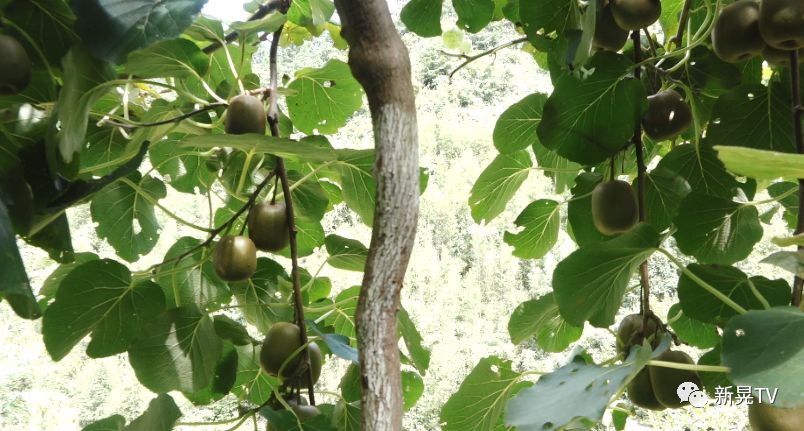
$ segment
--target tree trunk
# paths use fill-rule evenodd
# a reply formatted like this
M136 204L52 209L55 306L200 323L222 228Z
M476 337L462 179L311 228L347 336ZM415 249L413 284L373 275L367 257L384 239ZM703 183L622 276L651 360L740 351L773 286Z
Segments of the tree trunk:
M419 182L417 124L410 62L407 50L395 28L385 0L335 0L336 6L343 25L342 35L350 44L349 63L352 71L367 93L372 116L376 151L374 173L377 183L376 205L372 238L356 315L357 334L360 351L362 390L362 429L366 431L401 431L403 409L396 316L399 306L401 288L415 238L418 210Z

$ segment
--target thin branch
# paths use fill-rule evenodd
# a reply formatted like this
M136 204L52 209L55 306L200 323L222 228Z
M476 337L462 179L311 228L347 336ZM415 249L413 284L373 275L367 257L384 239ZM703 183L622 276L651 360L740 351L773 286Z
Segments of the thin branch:
M804 154L804 133L802 130L802 123L804 112L804 105L802 105L800 76L799 57L798 49L790 52L791 83L791 93L794 128L797 150L798 154ZM799 179L799 210L797 227L795 231L796 235L804 233L804 179ZM794 285L791 304L796 307L800 306L802 299L802 291L804 288L804 280L800 277L796 276L794 280ZM799 253L804 250L804 246L798 246Z
M247 21L255 21L263 18L273 12L278 10L283 13L286 13L290 6L290 0L272 0L267 3L260 6L254 14L249 17ZM203 52L207 54L212 53L223 46L221 43L217 41L204 48ZM224 40L227 44L232 42L238 38L238 31L233 31L226 35Z
M286 169L283 158L276 156L276 173L280 181L284 197L289 237L292 271L292 280L294 296L295 312L297 323L300 329L300 341L303 347L308 343L301 289L300 272L298 261L298 254L297 233L292 195ZM278 75L277 58L279 42L284 26L281 26L273 35L270 51L270 85L271 91L268 117L268 121L272 136L280 137L277 101ZM304 348L303 365L306 369L308 379L308 395L310 404L315 406L315 397L313 371L310 365L310 349Z
M676 35L671 38L668 42L674 42L677 46L681 46L684 34L689 18L690 11L692 3L692 0L686 0L685 2L679 18L679 26Z
M508 48L517 44L527 42L529 38L525 37L522 37L517 39L510 41L486 51L485 51L473 56L468 56L464 54L455 54L447 53L442 51L445 55L463 58L466 60L450 73L449 77L451 80L456 73L470 64L484 57L495 54L499 51Z
M102 122L118 127L129 130L146 127L155 127L173 123L177 123L201 113L218 108L219 107L227 106L227 103L223 102L215 102L192 111L175 117L155 122L147 123L137 123L139 122L124 123L109 119Z

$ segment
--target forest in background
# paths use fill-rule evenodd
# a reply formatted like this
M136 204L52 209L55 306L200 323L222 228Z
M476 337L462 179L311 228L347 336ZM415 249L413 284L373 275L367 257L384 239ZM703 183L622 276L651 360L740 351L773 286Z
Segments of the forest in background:
M413 61L419 118L422 166L430 171L428 187L422 198L417 242L403 292L403 302L424 336L424 344L432 350L431 366L425 377L425 395L405 417L408 431L437 430L439 410L478 360L491 354L515 360L514 367L549 370L564 362L568 354L544 354L535 344L511 345L507 329L509 313L522 301L550 291L550 277L557 262L574 250L574 243L562 232L559 246L540 261L515 259L502 238L521 209L536 198L553 196L553 185L540 171L534 170L517 198L501 216L488 225L476 225L471 217L467 201L473 182L495 154L491 139L494 123L505 108L533 91L549 92L549 79L529 54L514 47L477 62L449 78L450 71L460 62L440 51L458 52L445 46L441 38L423 40L412 34L403 34ZM41 322L30 323L15 317L7 307L0 307L0 345L5 346L0 354L0 430L77 430L86 424L116 412L134 418L153 395L138 383L124 356L88 361L82 348L76 349L56 367L45 351L38 328ZM629 430L638 422L647 429L690 429L737 430L747 423L741 408L713 408L701 410L687 409L653 414L641 410L637 420L629 422ZM331 42L321 38L300 48L288 47L282 51L282 73L290 74L299 68L321 66L330 58L346 59L346 52L333 48ZM87 206L70 211L75 249L112 257L113 249L96 237ZM371 147L371 119L364 109L331 142L337 147ZM676 269L658 264L653 266L657 313L662 317L675 302ZM479 35L464 35L459 47L479 52L518 37L509 26L499 25ZM325 231L368 242L369 230L344 210L325 219ZM44 252L19 243L36 291L55 266ZM207 203L173 192L166 202L182 216L198 224L208 223ZM187 231L167 217L161 217L162 235L154 253L136 264L143 269L152 264ZM214 410L194 407L178 396L186 421L226 419L235 412L235 403L216 405ZM581 343L599 360L612 356L614 349L604 331L587 326ZM359 284L359 275L327 267L321 274L331 278L337 291ZM776 275L773 267L756 263L768 250L755 250L749 272L759 275ZM267 57L264 46L253 65L264 81L267 77ZM776 214L773 226L764 230L767 237L777 236L783 230L781 216ZM339 381L322 379L322 393L335 392ZM315 254L304 259L304 266L317 268L323 257ZM639 303L635 290L627 298L635 311ZM326 366L345 368L345 363L333 361ZM181 427L177 429L217 429L200 427ZM241 429L253 429L248 421Z

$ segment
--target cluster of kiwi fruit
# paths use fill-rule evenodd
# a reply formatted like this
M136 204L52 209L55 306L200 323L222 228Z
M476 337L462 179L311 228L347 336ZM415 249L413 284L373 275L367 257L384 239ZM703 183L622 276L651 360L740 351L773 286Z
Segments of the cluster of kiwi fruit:
M649 26L658 20L661 15L662 9L660 0L598 0L601 8L596 18L596 25L593 40L593 48L616 52L623 48L628 38L629 31L639 30Z
M682 383L687 382L695 383L698 387L702 386L700 379L694 371L676 369L649 365L641 370L627 386L627 395L633 404L647 409L660 411L669 408L679 408L689 403L678 398L677 389ZM632 346L641 345L647 340L653 348L658 346L665 331L663 323L654 315L650 312L647 322L642 314L632 314L625 317L621 322L617 331L617 348L619 353L626 357ZM683 352L669 349L659 355L655 360L691 365L695 364L691 357Z
M758 55L762 55L763 59L772 65L783 65L789 63L790 51L799 50L799 59L804 62L804 3L800 0L739 0L723 8L716 21L711 35L713 50L724 61L734 63L746 61Z
M289 244L288 221L285 202L270 200L255 205L250 209L247 221L248 236L240 235L224 236L217 245L213 258L217 275L226 281L235 282L246 280L252 276L256 270L257 260L257 250L272 252L279 252ZM227 133L236 135L250 133L265 134L266 126L266 116L263 102L257 97L246 94L234 97L230 102L226 114L225 129Z
M31 79L31 74L32 70L31 62L24 47L13 37L6 35L0 35L0 96L11 95L17 94L23 91L28 85Z

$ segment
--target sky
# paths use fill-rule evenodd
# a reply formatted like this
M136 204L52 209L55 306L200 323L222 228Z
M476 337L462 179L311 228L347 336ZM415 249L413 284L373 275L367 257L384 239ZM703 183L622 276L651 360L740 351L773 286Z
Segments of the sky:
M203 10L204 14L215 17L225 22L242 21L246 20L249 15L243 8L242 5L247 1L239 0L208 0L208 1Z

